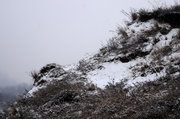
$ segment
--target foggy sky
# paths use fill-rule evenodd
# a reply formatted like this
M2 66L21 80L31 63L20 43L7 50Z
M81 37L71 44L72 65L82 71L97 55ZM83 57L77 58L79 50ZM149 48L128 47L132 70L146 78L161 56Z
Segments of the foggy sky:
M31 79L28 74L33 70L38 70L45 64L54 62L63 65L75 63L80 59L87 53L92 53L97 51L108 39L114 35L111 31L115 31L117 26L123 25L123 20L127 18L121 11L124 10L128 12L133 8L137 9L142 8L152 8L152 5L161 4L162 0L6 0L0 0L0 81L1 85L7 85L26 82L27 83L31 83ZM164 0L162 1L166 1L166 4L170 4L175 3L171 0ZM12 80L12 82L8 81Z

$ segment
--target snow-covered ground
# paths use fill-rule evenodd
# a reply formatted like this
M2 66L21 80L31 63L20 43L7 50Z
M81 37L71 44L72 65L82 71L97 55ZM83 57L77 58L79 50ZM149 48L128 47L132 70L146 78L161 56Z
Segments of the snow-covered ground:
M114 63L116 62L108 63L104 63L103 66L105 68L101 69L97 69L88 73L87 78L89 81L90 82L94 83L96 85L100 88L104 88L109 83L115 83L120 82L126 79L128 79L132 77L132 73L130 69L129 68L135 65L138 61L130 61L132 62L124 63L120 62Z
M141 62L145 62L145 59L143 59L139 58L139 59L131 61L127 63L117 62L118 63L111 62L113 63L104 63L103 66L105 68L101 69L97 69L88 73L87 77L88 81L93 83L94 84L98 87L103 89L107 85L110 83L117 83L123 81L126 85L128 87L133 86L138 83L144 83L142 82L152 81L163 75L164 73L163 71L159 73L149 74L148 75L143 77L141 76L134 76L132 71L131 68L132 67Z

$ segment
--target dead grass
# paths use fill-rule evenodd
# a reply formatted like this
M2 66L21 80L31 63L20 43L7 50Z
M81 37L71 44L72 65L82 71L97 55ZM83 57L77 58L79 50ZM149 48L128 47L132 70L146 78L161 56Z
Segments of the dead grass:
M54 119L63 118L77 118L81 119L88 118L93 118L100 119L102 118L107 119L111 118L116 119L154 119L158 118L167 119L171 118L172 119L177 119L180 117L179 113L180 109L180 103L179 99L180 93L180 85L178 85L180 77L175 78L167 75L156 81L152 82L148 82L143 85L137 85L135 89L128 89L123 86L125 86L123 82L119 83L111 83L103 90L98 90L98 93L93 93L91 90L87 91L88 87L87 87L82 83L71 84L65 81L57 81L51 84L46 88L41 90L36 94L34 98L23 99L16 104L16 106L20 106L19 110L16 110L16 107L12 108L14 109L13 114L5 111L5 117L24 118L26 117L29 118L35 117L38 118L38 115L35 116L36 112L43 118L49 119L53 117ZM35 113L30 113L33 109ZM16 115L20 113L22 115Z
M94 64L84 59L83 59L81 60L80 60L77 66L77 70L83 72L81 73L85 74L90 71L94 69L95 65L94 67Z
M30 74L30 76L34 79L34 83L39 81L40 79L39 75L37 71L32 71Z
M117 32L118 35L123 35L121 36L125 39L128 39L128 34L126 32L126 28L122 27L118 27Z
M163 7L163 6L155 8L156 9L150 10L144 9L140 9L138 13L134 12L131 13L131 17L132 21L137 20L142 21L140 22L145 22L151 19L154 19L161 23L168 23L173 27L180 27L180 23L178 22L180 18L180 14L177 12L180 12L180 5L176 3L175 5L168 7L167 6Z

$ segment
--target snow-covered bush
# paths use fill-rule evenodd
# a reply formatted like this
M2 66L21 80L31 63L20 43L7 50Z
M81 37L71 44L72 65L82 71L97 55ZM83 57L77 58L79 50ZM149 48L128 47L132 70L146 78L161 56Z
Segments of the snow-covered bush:
M79 61L77 66L77 70L83 72L81 73L85 74L89 71L93 70L95 68L94 64L87 60L83 59Z
M179 15L180 9L180 5L174 5L170 7L160 7L156 9L151 10L153 11L144 10L146 9L141 9L138 13L139 18L137 19L140 21L145 22L151 19L154 19L161 23L167 23L171 25L173 27L180 27L180 22L179 24L180 17L180 13Z

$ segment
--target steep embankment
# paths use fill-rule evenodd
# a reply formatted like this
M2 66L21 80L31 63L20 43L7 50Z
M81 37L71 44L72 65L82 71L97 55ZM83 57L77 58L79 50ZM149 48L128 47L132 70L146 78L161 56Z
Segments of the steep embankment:
M128 23L126 28L119 28L117 31L117 35L110 39L106 46L100 49L100 51L94 55L82 60L75 66L61 66L54 63L46 65L38 72L33 72L32 75L35 80L33 88L20 100L16 102L7 110L2 113L2 118L34 118L38 119L67 118L90 118L107 119L111 118L134 119L176 119L180 118L180 38L179 17L171 17L174 16L179 16L180 6L174 6L170 8L159 9L149 12L144 10L137 13L132 13L132 21Z

